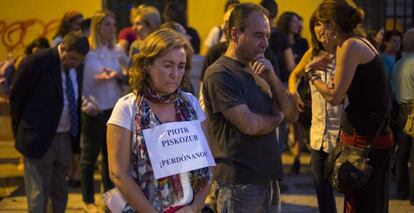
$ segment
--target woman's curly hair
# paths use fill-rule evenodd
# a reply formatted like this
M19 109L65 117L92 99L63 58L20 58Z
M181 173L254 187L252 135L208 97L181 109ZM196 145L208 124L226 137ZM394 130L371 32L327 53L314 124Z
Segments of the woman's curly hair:
M189 82L189 76L191 68L191 62L193 54L193 50L191 45L185 37L179 33L173 30L169 29L161 29L152 33L144 40L144 44L139 53L133 57L132 64L129 70L129 82L133 92L137 95L141 93L145 89L149 87L150 83L150 78L149 74L150 66L153 64L154 60L167 54L171 50L177 48L184 48L186 55L186 61L185 72L181 81L180 88L185 82Z

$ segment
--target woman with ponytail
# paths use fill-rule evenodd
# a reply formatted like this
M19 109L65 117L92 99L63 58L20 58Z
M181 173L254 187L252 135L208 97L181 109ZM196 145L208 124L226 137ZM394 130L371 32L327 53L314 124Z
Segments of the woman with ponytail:
M350 104L345 107L341 122L341 143L361 148L365 148L373 139L377 132L380 133L377 139L371 143L372 148L369 154L370 163L374 169L366 185L359 189L345 193L344 212L383 213L388 212L388 193L389 171L393 141L393 136L388 124L387 108L388 98L388 84L385 69L377 50L369 41L364 38L360 26L364 17L363 11L356 6L352 0L324 0L317 9L317 18L324 25L327 38L337 45L334 81L332 85L326 85L318 74L311 69L307 70L307 75L311 82L325 99L330 103L334 105L342 103L346 95ZM317 63L318 59L313 61Z

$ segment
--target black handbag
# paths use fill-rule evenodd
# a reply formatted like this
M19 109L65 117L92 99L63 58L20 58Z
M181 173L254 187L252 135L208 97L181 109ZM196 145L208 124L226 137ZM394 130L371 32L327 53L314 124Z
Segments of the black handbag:
M372 148L373 143L377 140L386 123L388 117L387 113L375 135L374 139L369 142L366 148L359 148L354 146L348 145L342 143L338 143L334 150L330 154L325 162L324 177L327 178L331 185L334 190L342 193L352 191L363 187L368 181L371 175L373 168L370 164L369 154Z
M303 107L303 112L299 113L298 123L299 122L306 129L310 129L312 121L312 100L310 87L308 81L302 78L298 86L298 93L303 102L304 106Z
M303 113L302 111L299 115L298 122L302 124L305 129L310 129L311 127L312 114L312 110L311 105L312 107L311 93L310 86L308 82L309 81L304 81L302 80L299 84L298 89L298 93L304 104L303 109Z

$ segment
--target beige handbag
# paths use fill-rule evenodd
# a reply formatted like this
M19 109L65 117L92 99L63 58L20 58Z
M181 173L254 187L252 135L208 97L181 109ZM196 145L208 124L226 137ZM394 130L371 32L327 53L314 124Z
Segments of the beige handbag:
M122 213L123 211L123 210L127 204L126 200L124 199L122 195L117 188L114 188L108 191L103 194L103 200L105 204L109 209L111 212L112 213Z
M408 115L407 119L403 132L407 135L412 136L410 137L414 137L414 104L413 102L412 107L411 113L412 114Z
M412 136L410 137L414 137L414 115L412 112L407 118L407 119L403 132L407 135Z

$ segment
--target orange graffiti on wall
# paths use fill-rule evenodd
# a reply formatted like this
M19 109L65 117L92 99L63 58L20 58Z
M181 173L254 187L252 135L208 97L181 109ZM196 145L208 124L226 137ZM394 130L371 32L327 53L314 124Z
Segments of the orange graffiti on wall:
M1 45L5 47L7 52L10 52L14 50L19 47L23 48L26 46L25 42L27 39L28 32L32 30L38 31L38 36L48 37L50 33L54 33L59 25L60 19L57 19L46 22L38 19L29 19L22 21L14 21L10 23L6 23L6 21L0 20L0 37Z

